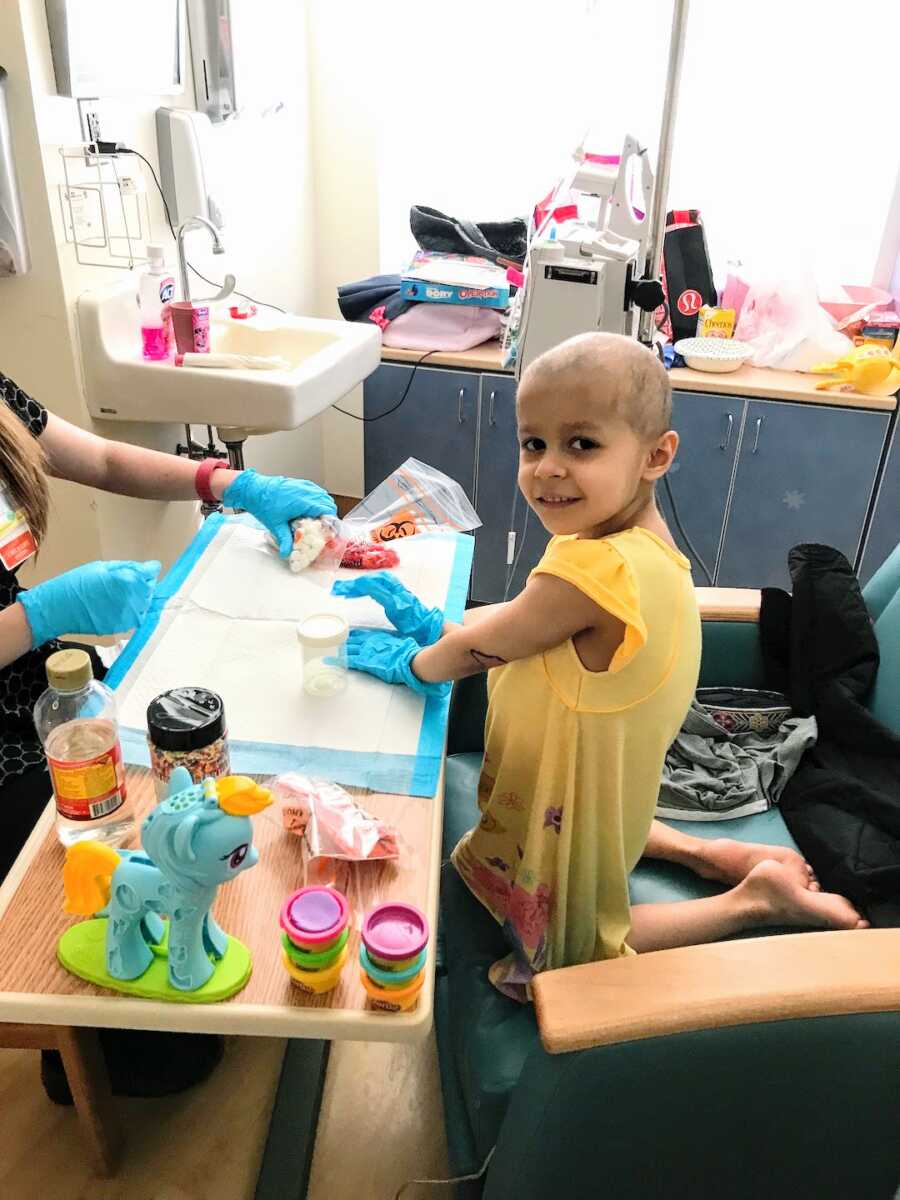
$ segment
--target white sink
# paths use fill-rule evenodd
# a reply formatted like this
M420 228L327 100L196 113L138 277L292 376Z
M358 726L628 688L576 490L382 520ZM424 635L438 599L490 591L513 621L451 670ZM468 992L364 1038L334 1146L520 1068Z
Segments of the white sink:
M76 305L88 409L93 416L105 420L213 425L235 437L297 428L340 399L376 369L380 358L380 332L372 325L262 312L244 321L213 313L210 344L213 351L282 356L290 367L280 371L178 368L171 362L153 362L143 359L133 276L113 284L82 293Z

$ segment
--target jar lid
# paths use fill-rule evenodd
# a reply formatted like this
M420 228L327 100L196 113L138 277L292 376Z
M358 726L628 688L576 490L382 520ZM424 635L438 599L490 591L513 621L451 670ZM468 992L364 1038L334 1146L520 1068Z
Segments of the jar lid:
M322 648L343 643L347 639L349 628L347 621L337 614L323 612L309 615L297 625L297 636L301 643L312 648Z
M399 902L380 904L368 914L362 927L362 940L369 953L390 961L401 960L417 955L426 947L429 934L427 919L423 913L413 905Z
M349 919L349 906L345 897L335 889L318 885L310 885L299 890L287 898L281 910L280 919L281 928L295 941L305 946L318 947L339 937Z
M223 700L214 692L199 687L179 687L161 694L150 703L147 710L147 723L150 740L158 749L185 752L204 748L225 735L225 718Z
M79 649L64 649L56 652L49 656L45 664L47 678L50 686L61 692L74 692L86 687L93 678L92 663L86 651Z

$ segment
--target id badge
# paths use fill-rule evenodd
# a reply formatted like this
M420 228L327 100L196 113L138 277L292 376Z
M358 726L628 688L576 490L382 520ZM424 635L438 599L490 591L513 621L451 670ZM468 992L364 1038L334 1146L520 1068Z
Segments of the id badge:
M0 484L0 563L11 572L36 553L37 545L23 509L16 507L5 485Z

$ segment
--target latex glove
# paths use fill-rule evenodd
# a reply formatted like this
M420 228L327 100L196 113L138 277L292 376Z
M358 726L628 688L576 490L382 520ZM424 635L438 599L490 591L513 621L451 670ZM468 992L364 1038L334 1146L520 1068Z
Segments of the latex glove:
M35 648L64 633L88 633L96 635L109 635L133 629L140 624L147 612L161 568L159 561L140 562L112 561L85 564L35 586L17 597L26 612Z
M340 580L333 585L332 594L351 598L367 596L375 600L383 609L388 619L403 636L412 638L420 646L428 646L439 640L445 621L443 613L437 608L428 608L396 578L383 571L348 580Z
M413 672L411 663L421 648L412 638L403 638L387 631L352 629L346 644L346 660L349 668L370 674L388 683L404 684L419 693L428 696L444 696L450 689L450 682L431 683L420 680Z
M259 520L277 539L280 557L288 559L293 547L293 536L289 523L291 519L308 517L313 518L329 515L334 516L337 512L335 502L323 489L309 481L283 477L261 475L250 468L242 471L225 489L222 499L227 506L244 509Z

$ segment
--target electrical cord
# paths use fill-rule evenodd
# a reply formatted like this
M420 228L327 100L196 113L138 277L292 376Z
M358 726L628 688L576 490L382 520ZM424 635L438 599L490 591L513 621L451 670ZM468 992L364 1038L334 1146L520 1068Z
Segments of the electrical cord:
M521 535L518 539L518 546L516 554L512 564L508 569L506 584L504 592L504 603L508 598L510 589L516 573L525 545L527 531L532 510L526 503L525 514Z
M709 586L713 587L713 577L701 555L693 544L684 527L680 518L668 475L663 475L663 482L671 507L676 526L688 548L703 572Z
M384 412L372 417L361 416L347 411L335 405L331 406L333 410L352 419L365 423L370 423L385 418L398 410L405 401L410 389L418 368L430 355L442 352L438 350L432 350L427 352L416 361L399 401L395 405Z
M165 195L159 179L153 165L142 153L116 143L116 149L112 152L132 155L139 158L149 170L161 198L168 227L173 238L177 240L177 236ZM259 300L245 293L235 290L234 294L255 304L283 313L287 311L276 305ZM197 277L209 285L220 289L223 285L207 278L187 260L185 260L187 266ZM99 148L110 144L106 143L94 143Z

